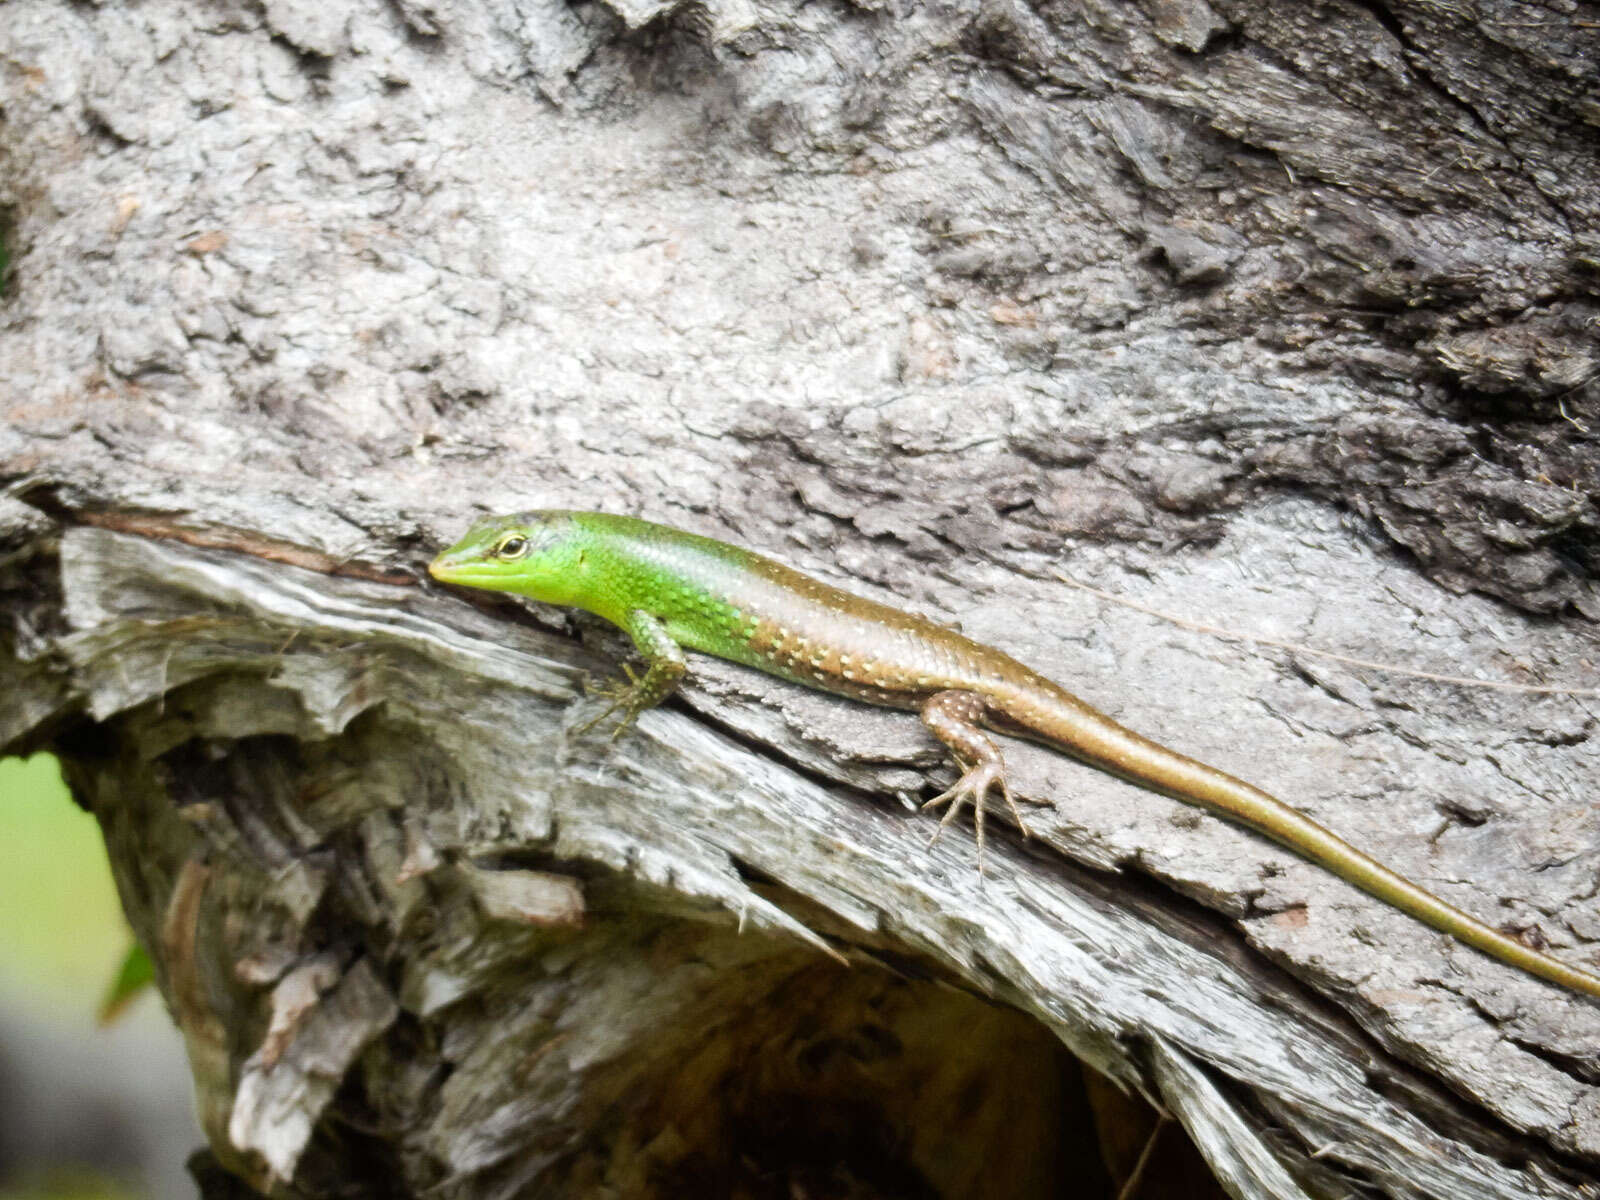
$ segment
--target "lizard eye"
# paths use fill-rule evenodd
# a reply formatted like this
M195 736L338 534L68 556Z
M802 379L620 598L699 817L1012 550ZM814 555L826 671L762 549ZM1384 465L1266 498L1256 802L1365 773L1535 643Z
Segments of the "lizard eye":
M518 534L506 535L496 546L494 552L497 557L505 559L514 559L522 557L527 553L529 547L528 538Z

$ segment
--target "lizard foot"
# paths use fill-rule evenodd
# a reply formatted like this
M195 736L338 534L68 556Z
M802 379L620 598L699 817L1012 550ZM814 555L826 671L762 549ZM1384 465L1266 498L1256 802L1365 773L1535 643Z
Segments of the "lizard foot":
M958 816L964 804L970 803L973 807L980 873L982 873L985 842L985 813L991 791L997 786L1025 838L1032 835L1009 788L1002 761L993 758L980 761L975 767L963 768L963 774L951 788L923 804L924 811L945 804L949 805L928 845L935 844L946 829Z
M597 681L585 678L585 690L588 695L611 701L599 713L574 729L573 736L581 737L620 711L622 714L609 740L614 742L632 725L642 711L652 706L654 701L648 696L644 681L627 662L620 666L627 680Z

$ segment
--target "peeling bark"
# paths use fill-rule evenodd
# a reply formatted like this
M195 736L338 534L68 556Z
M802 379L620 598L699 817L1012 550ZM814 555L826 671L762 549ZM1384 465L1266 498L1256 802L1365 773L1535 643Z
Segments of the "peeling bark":
M0 224L13 260L0 309L0 750L52 749L105 832L122 897L188 1045L209 1152L196 1171L206 1195L463 1197L749 1195L1042 1196L1095 1188L1083 1069L1170 1112L1231 1196L1580 1197L1600 1189L1600 1009L1453 945L1261 840L1030 746L1006 747L1036 840L1006 839L980 880L965 834L925 850L930 824L910 811L947 770L913 718L858 707L697 657L686 692L615 743L574 733L591 709L582 684L627 653L616 632L565 613L421 585L426 557L477 513L546 505L630 511L750 545L851 588L913 605L1025 660L1142 731L1272 789L1444 898L1578 962L1593 961L1599 564L1600 14L1587 4L963 3L923 8L633 0L625 4L78 6L11 0L0 23ZM1057 569L1160 610L1430 672L1590 690L1565 697L1466 687L1200 638L1058 583Z

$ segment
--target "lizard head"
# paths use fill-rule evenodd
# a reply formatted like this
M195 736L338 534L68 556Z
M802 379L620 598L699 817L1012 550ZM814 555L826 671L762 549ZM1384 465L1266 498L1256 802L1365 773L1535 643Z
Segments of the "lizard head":
M545 510L481 519L455 544L439 555L429 566L429 573L439 581L492 590L508 591L557 604L571 604L583 577L584 548L581 530L569 512Z

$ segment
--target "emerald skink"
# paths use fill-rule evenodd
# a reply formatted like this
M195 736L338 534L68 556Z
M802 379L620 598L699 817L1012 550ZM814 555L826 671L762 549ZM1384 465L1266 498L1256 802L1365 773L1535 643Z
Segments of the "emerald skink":
M1600 978L1545 955L1469 916L1377 862L1263 790L1136 734L1003 653L917 615L844 592L745 549L642 520L600 513L546 510L484 519L429 566L440 581L502 591L590 611L626 630L646 662L645 673L610 691L624 724L670 695L687 668L684 647L738 662L798 683L874 704L913 710L954 755L963 772L955 785L928 805L950 804L941 828L969 801L974 808L981 855L985 804L999 790L1026 833L1007 783L1001 753L984 729L1034 740L1146 787L1205 807L1277 841L1373 896L1466 944L1536 976L1599 997Z

